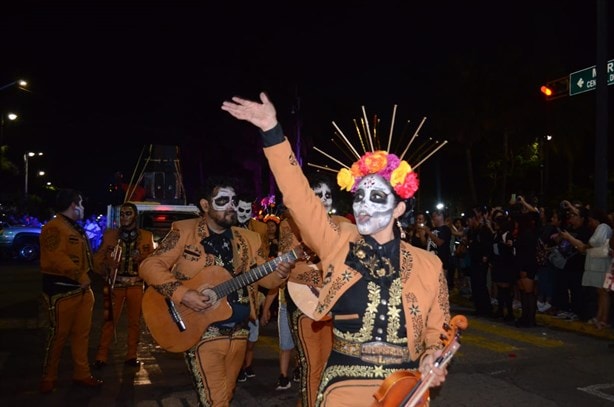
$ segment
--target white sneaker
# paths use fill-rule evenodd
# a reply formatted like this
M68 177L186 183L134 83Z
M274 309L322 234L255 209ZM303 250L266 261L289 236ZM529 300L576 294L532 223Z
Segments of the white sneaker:
M519 309L522 307L521 302L517 300L514 300L513 303L512 307L514 310Z
M539 312L543 313L550 309L553 306L547 302L539 302L539 300L537 304L538 310Z

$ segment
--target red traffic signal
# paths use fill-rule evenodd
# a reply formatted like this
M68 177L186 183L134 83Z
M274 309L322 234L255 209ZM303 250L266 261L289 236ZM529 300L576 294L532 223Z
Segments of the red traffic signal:
M570 95L569 94L569 77L564 77L559 79L551 81L540 87L541 93L545 95L546 100L551 100Z
M553 92L552 89L544 85L545 86L541 86L540 90L543 94L547 96L547 97L552 96Z

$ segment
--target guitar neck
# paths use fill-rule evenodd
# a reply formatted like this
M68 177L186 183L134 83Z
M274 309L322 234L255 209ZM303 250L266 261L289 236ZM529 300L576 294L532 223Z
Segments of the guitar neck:
M297 256L294 249L272 260L248 271L240 274L236 277L220 284L213 288L213 291L221 298L261 279L274 271L281 262L290 262L296 260Z
M434 372L431 370L421 378L416 386L408 395L406 399L402 402L401 406L406 407L416 407L428 389L434 377ZM441 356L437 358L433 365L436 367L445 367L449 362L460 347L460 344L456 337L453 342L448 346L444 350Z

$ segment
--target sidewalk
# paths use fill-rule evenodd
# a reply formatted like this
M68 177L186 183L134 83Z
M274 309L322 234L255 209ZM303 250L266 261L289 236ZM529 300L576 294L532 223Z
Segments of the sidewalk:
M574 321L557 318L554 316L538 312L536 315L536 321L538 325L556 329L580 333L581 334L614 341L614 328L597 329L594 325L578 320ZM473 309L473 304L470 299L464 297L455 292L450 295L450 303L461 307ZM515 311L517 317L519 317L521 310L519 309ZM520 329L533 329L531 328L517 328Z

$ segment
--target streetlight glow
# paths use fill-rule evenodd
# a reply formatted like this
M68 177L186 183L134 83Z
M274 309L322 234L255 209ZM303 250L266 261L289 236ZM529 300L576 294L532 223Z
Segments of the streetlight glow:
M12 121L15 121L19 116L16 114L12 112L8 112L8 113L0 115L0 147L2 144L5 121L5 116L8 120Z
M29 90L25 88L28 86L28 82L22 79L19 79L14 81L0 87L0 91L1 91L10 87L16 84L18 88L29 92Z

